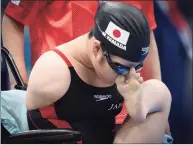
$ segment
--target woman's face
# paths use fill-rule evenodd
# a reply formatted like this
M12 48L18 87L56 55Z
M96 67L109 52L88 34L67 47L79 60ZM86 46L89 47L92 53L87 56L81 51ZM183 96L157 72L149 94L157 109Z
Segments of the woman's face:
M137 63L125 60L117 56L111 55L109 54L101 48L101 50L99 50L95 61L94 67L98 77L108 83L114 83L118 75L126 75L131 67L135 67L138 72L142 69L143 65L142 63Z
M120 75L127 75L129 72L131 67L137 68L136 69L137 72L139 72L142 68L144 66L139 63L136 63L125 60L117 56L110 55L110 61L107 57L106 60L106 68L104 70L104 78L105 78L110 81L114 82L117 76Z

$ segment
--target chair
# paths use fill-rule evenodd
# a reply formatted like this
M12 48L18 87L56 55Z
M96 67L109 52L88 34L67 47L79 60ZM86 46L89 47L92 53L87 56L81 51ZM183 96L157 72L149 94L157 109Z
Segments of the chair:
M54 143L52 144L67 143L76 143L81 140L81 133L72 129L55 129L37 130L33 130L15 134L10 134L5 127L1 123L1 132L2 130L1 137L1 142L5 144L47 144ZM25 90L27 89L27 85L24 83L18 70L16 66L12 56L8 50L5 47L1 46L1 55L3 59L4 63L3 61L4 66L1 69L5 70L3 72L7 79L4 79L5 82L0 81L3 85L6 84L6 86L4 90L9 90L10 88L9 83L6 81L9 81L8 76L8 72L6 64L6 61L10 69L13 74L15 81L16 79L16 84L15 88L19 90Z
M1 56L1 90L4 91L11 89L10 88L10 83L8 70L6 62L4 56Z

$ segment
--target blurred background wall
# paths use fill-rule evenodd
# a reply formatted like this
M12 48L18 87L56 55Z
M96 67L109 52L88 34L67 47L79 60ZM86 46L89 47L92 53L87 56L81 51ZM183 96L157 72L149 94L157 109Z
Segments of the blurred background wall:
M161 67L162 78L164 83L168 86L171 92L172 96L172 103L170 115L169 119L171 131L176 143L193 143L193 136L192 129L193 131L192 123L193 125L192 112L192 52L192 29L191 25L192 13L190 13L191 5L185 2L186 1L178 0L176 4L175 1L162 1L154 0L155 12L155 16L157 25L157 29L155 31L155 36L158 47L160 59Z

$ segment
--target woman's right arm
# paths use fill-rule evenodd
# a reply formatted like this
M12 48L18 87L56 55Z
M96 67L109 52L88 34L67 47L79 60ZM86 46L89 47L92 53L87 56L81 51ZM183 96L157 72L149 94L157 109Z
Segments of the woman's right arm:
M67 91L70 85L71 79L70 72L68 67L64 61L59 55L52 51L49 51L42 55L38 60L34 66L30 75L28 84L26 100L26 105L28 110L32 110L47 106L55 102L61 98Z

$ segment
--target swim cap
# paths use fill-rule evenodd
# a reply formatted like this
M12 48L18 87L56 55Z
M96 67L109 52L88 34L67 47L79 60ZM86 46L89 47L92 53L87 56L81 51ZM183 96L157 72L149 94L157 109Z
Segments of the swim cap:
M105 2L101 3L97 10L95 17L95 26L93 30L93 33L94 37L102 43L104 47L110 54L115 55L127 60L134 62L142 62L146 57L149 51L150 39L150 30L148 22L145 15L144 16L143 12L134 6L127 4L116 2Z

